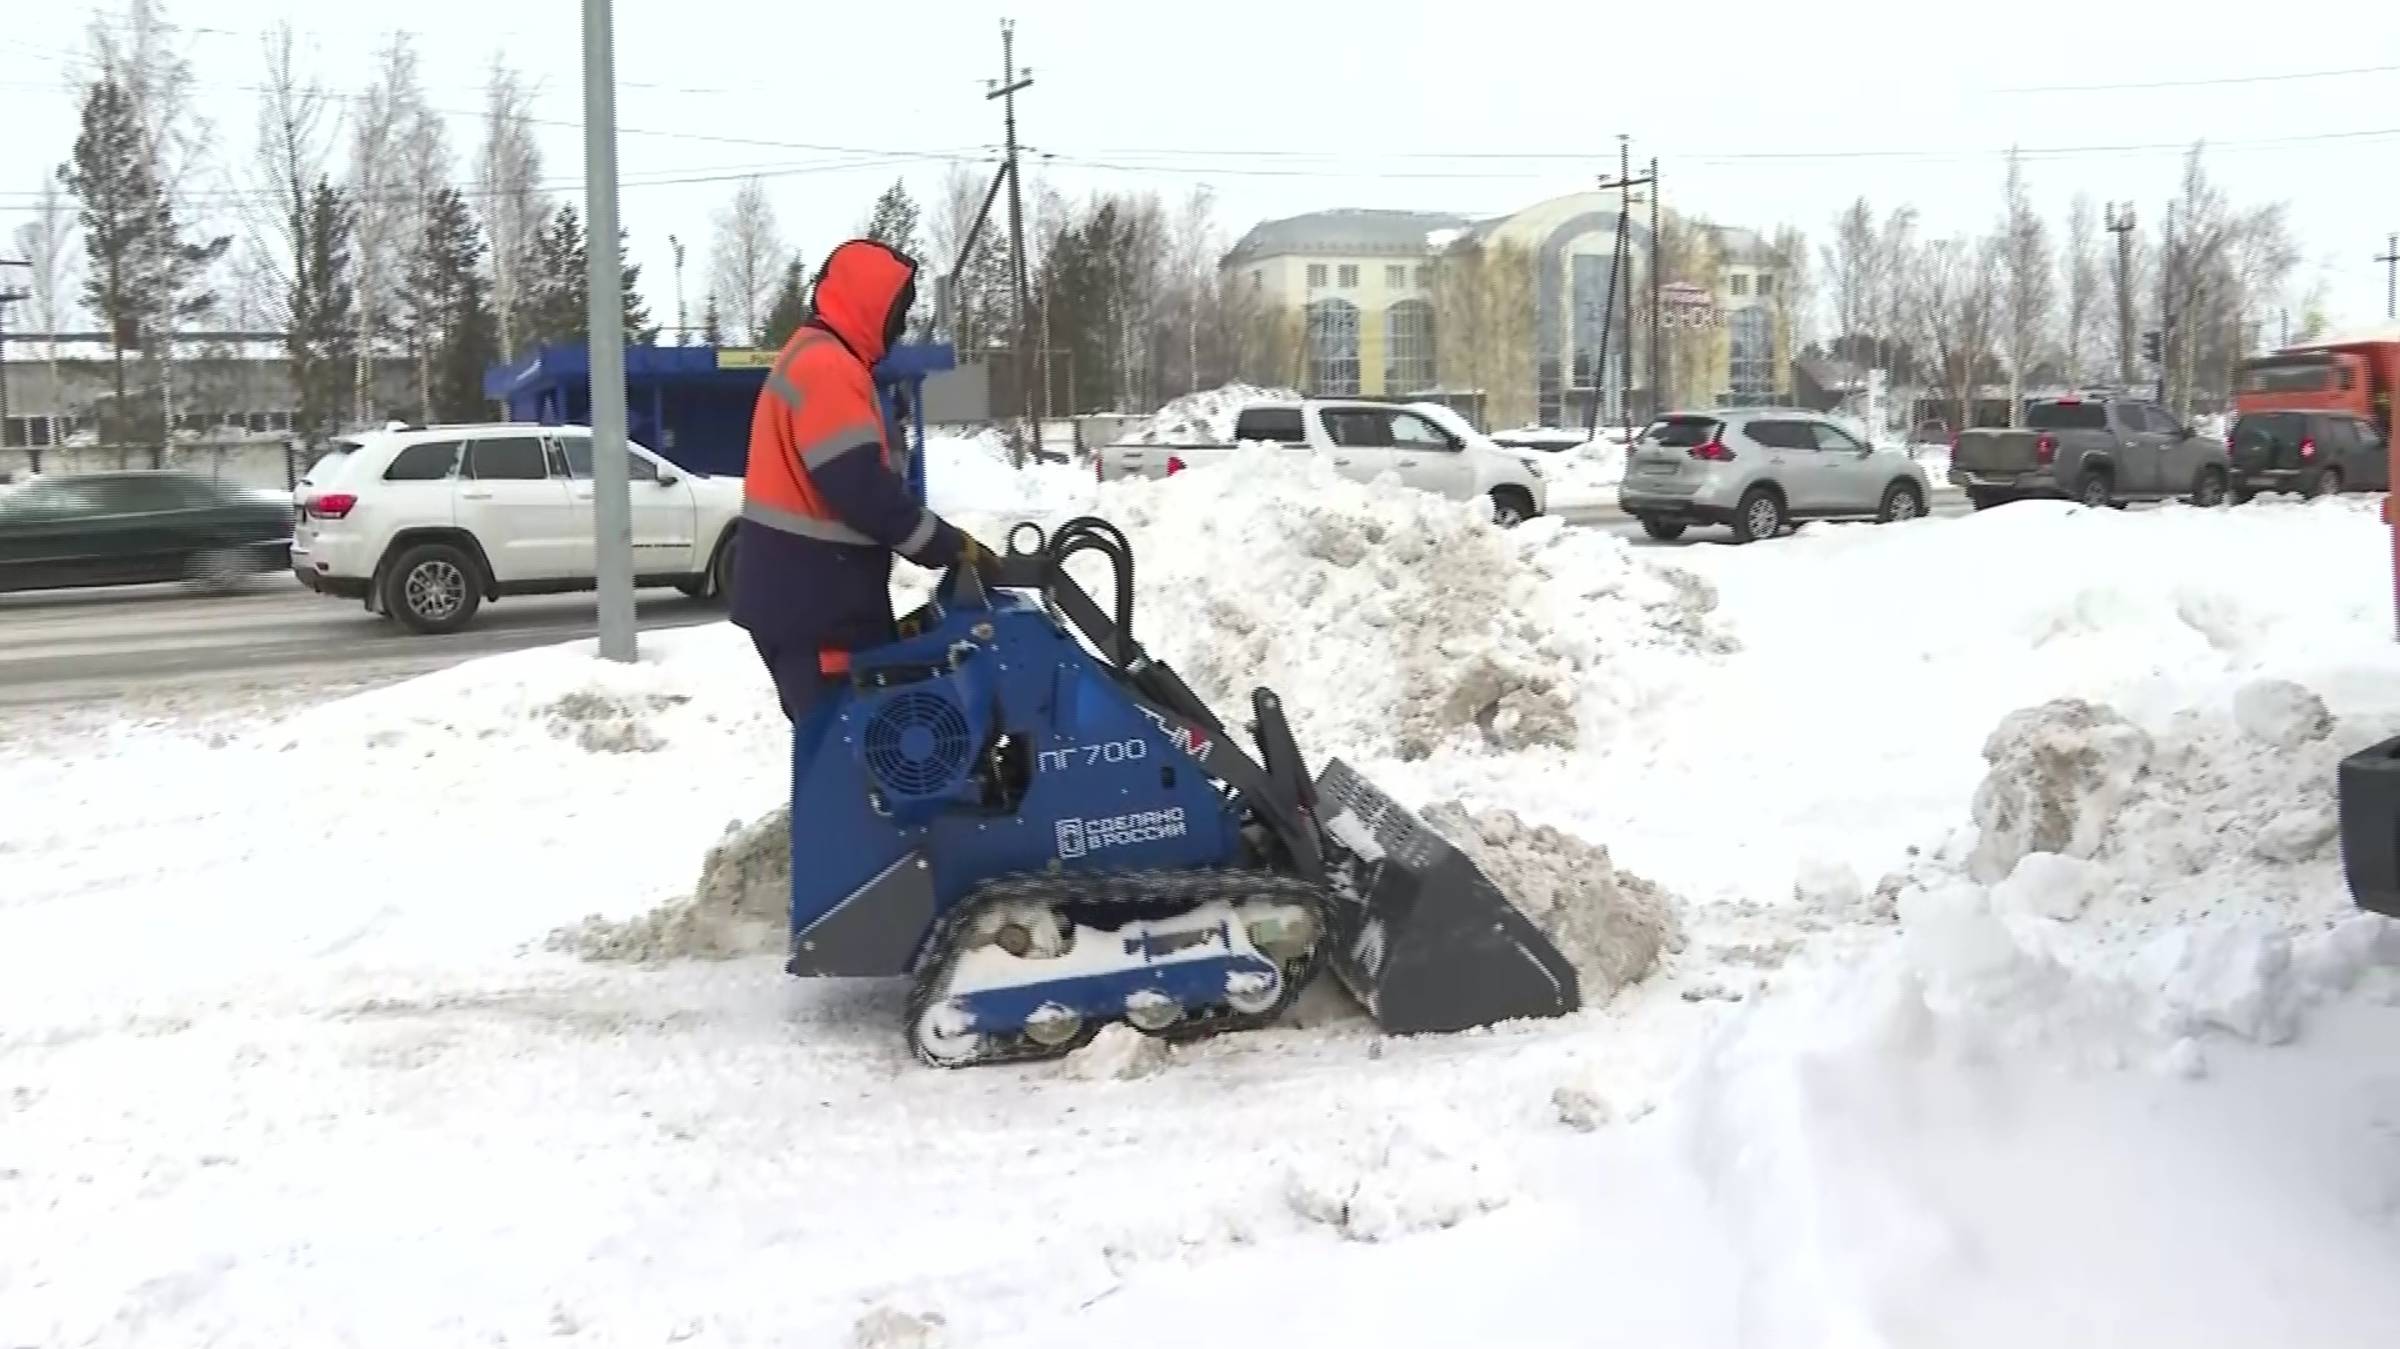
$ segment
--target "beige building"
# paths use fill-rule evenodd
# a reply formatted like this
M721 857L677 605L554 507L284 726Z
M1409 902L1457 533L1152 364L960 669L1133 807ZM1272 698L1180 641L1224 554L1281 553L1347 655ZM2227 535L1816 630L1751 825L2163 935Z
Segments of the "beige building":
M1289 368L1252 372L1326 395L1430 396L1473 407L1488 425L1572 423L1585 417L1596 394L1605 420L1620 417L1616 372L1630 354L1627 401L1638 414L1663 403L1768 402L1789 390L1790 324L1780 305L1784 270L1764 241L1748 230L1666 226L1664 279L1692 281L1714 297L1714 312L1661 342L1663 399L1650 388L1649 281L1654 252L1647 209L1636 202L1627 230L1627 258L1615 286L1630 289L1635 321L1626 333L1620 294L1614 320L1607 320L1619 203L1615 193L1589 192L1556 198L1494 220L1403 210L1334 210L1261 223L1246 234L1221 262L1222 280L1267 326L1293 329L1299 338L1270 359Z

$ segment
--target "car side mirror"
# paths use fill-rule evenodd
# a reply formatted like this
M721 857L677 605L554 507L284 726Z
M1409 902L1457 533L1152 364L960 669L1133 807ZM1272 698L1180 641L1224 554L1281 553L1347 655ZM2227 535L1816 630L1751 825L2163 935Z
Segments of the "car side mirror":
M681 480L674 473L662 470L655 479L658 486L665 487L674 485Z

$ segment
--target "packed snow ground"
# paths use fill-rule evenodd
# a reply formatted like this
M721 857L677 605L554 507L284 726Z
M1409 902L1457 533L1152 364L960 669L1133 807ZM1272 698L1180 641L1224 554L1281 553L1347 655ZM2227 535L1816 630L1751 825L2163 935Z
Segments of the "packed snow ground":
M1329 997L1290 1027L1159 1054L1116 1036L1071 1065L937 1074L905 1057L896 988L798 985L768 955L645 966L581 961L550 946L557 927L671 906L725 830L780 803L785 731L741 633L723 626L646 637L643 664L619 670L574 647L514 654L240 727L131 727L0 758L0 1344L1215 1345L1270 1316L1276 1340L1324 1345L2391 1345L2400 1329L2400 933L2349 908L2329 830L2332 762L2400 727L2385 534L2364 502L2096 513L2042 503L1904 526L1815 528L1770 546L1646 549L1546 522L1502 533L1462 506L1369 490L1263 454L1154 484L1016 477L949 502L995 543L1011 516L1104 512L1138 548L1141 638L1229 714L1253 682L1278 686L1313 757L1345 756L1407 802L1518 817L1498 846L1535 847L1544 828L1595 844L1680 903L1680 938L1656 973L1568 1022L1391 1041Z

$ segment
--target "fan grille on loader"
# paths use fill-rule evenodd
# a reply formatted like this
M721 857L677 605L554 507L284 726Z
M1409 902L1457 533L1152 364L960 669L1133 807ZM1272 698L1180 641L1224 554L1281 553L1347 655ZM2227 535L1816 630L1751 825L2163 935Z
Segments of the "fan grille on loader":
M972 756L971 734L964 710L950 697L931 688L905 690L889 698L874 712L863 733L863 754L868 770L883 789L897 798L922 798L940 795L967 776Z

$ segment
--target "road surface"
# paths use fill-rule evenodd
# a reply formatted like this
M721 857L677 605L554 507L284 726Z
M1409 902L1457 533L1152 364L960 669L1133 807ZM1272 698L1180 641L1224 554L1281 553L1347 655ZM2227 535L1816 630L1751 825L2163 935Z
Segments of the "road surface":
M340 689L416 675L483 655L591 637L597 631L594 598L589 594L507 599L487 605L467 630L450 636L415 636L347 601L314 595L285 576L265 576L231 597L198 597L172 586L0 596L0 709L102 704L115 699L173 699L209 691L241 691L258 698L282 691ZM640 592L637 612L644 631L716 621L723 611L668 590ZM1726 537L1723 530L1696 530L1678 545L1656 545L1612 504L1560 511L1573 524L1608 529L1646 548L1701 546ZM1941 492L1932 506L1938 516L1965 513L1964 500Z

